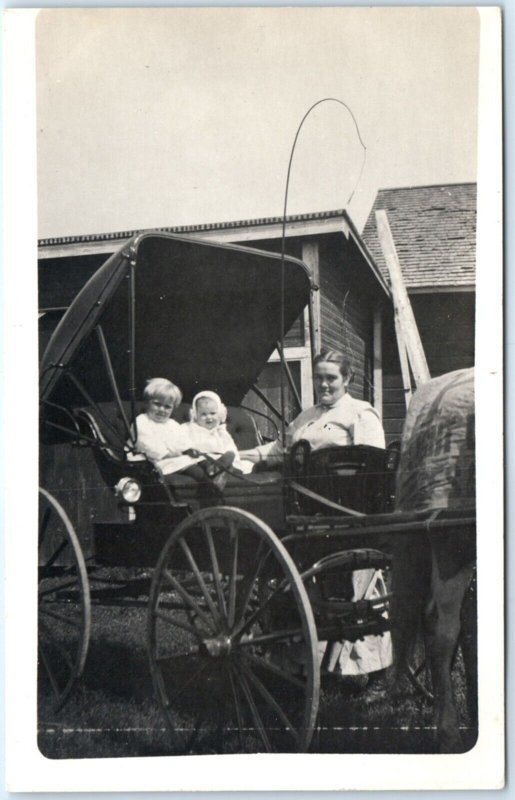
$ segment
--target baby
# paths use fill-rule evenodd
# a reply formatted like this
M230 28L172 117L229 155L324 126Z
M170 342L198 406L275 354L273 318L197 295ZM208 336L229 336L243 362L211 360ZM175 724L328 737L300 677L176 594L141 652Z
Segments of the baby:
M182 400L182 394L179 388L169 380L162 378L153 378L147 382L143 393L146 404L145 412L137 416L135 422L137 439L135 447L136 452L144 454L156 464L164 475L168 475L183 470L196 462L191 456L184 453L193 447L184 428L170 417Z
M211 465L215 468L211 471L208 464L208 473L212 471L217 472L217 466L224 467L231 467L243 473L249 473L252 469L252 463L239 459L237 447L226 427L227 410L218 395L211 391L202 391L193 398L192 406L190 412L190 421L182 426L193 448L197 451L200 456L207 454L212 459L216 459L217 465Z

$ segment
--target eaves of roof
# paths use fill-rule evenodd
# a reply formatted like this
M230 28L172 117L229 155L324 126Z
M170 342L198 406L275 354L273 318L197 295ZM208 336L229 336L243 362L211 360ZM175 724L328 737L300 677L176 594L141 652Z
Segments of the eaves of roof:
M137 229L97 234L86 234L45 238L38 240L38 247L44 247L50 245L77 244L89 242L116 241L129 239L138 234L151 231L180 234L235 229L239 228L260 227L268 225L282 224L284 218L277 216L233 221L208 223L193 225L170 226L147 229ZM304 214L288 215L286 219L287 223L308 221L344 217L349 220L347 213L341 209L328 211L305 213Z
M371 271L386 295L391 296L386 280L347 212L342 209L334 210L291 215L286 216L286 236L297 236L339 232L347 236L351 235ZM231 241L234 233L234 240L243 243L247 240L255 242L272 235L276 237L282 234L283 217L276 216L255 219L184 226L164 227L153 229L158 232L197 236L206 238L213 234L213 240L223 237L224 241ZM139 234L150 231L146 229L96 234L91 234L45 238L38 241L40 257L63 256L66 251L71 255L83 255L104 252L112 252L124 242Z

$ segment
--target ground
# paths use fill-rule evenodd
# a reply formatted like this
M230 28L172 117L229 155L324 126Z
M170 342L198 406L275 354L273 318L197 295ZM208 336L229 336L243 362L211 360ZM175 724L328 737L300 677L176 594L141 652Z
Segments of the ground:
M39 747L44 755L50 758L76 758L168 755L171 751L170 735L158 704L154 698L146 648L146 608L94 607L91 645L84 673L79 686L63 709L57 713L52 712L49 690L41 683L38 734ZM425 753L436 752L434 732L431 721L431 705L407 683L401 696L394 698L386 691L382 679L364 688L357 685L344 685L334 678L323 679L318 722L310 750L322 753ZM475 741L475 731L469 727L465 710L463 674L459 662L455 671L456 694L460 711L465 749L472 747Z

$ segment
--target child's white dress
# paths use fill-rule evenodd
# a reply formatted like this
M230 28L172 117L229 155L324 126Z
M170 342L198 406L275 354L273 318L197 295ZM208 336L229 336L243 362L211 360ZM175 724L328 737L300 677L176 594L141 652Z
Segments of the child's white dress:
M184 431L186 436L191 443L190 446L197 450L202 454L206 454L215 459L228 452L232 452L236 455L232 466L245 474L251 473L253 467L252 463L240 459L238 453L237 447L232 437L228 432L225 424L220 424L216 428L209 430L197 424L196 422L190 421L180 426Z
M137 452L144 454L159 468L164 475L172 474L198 462L198 460L182 454L194 446L189 439L187 430L182 425L171 419L158 423L152 420L146 413L141 413L135 420L137 440L135 448ZM131 453L127 458L131 459Z

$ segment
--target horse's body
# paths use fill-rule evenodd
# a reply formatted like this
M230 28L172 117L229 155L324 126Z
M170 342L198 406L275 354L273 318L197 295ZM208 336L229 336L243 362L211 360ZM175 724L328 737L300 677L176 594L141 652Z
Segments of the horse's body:
M466 676L469 713L474 718L477 696L477 663L475 625L476 621L475 602L466 594L475 568L475 526L460 524L459 519L455 526L439 529L437 524L425 533L406 537L398 543L394 560L393 577L394 599L392 613L397 679L405 671L419 630L423 629L426 655L430 667L433 687L435 718L440 752L458 752L463 750L451 680L451 673L457 647L461 644ZM397 491L397 507L401 510L426 509L463 509L466 517L474 503L474 403L472 370L462 370L430 381L417 392L410 405L403 436Z

